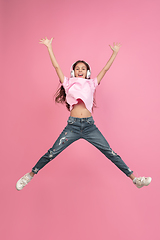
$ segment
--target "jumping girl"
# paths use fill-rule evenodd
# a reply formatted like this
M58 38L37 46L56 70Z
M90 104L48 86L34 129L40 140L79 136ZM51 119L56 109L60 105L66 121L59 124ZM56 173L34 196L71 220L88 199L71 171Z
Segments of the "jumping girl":
M119 43L115 43L110 47L113 52L108 62L101 71L96 78L92 79L90 78L91 74L91 69L88 63L84 61L80 60L74 63L71 68L71 77L69 78L65 77L60 67L57 62L52 49L52 42L53 38L49 39L45 38L40 40L40 43L45 45L47 48L53 65L59 78L61 86L57 92L55 100L57 102L65 103L70 113L67 126L64 129L54 144L52 148L50 148L46 154L42 156L33 168L31 172L26 174L21 178L20 178L16 184L17 190L21 190L30 182L34 175L38 173L40 169L41 169L72 143L77 140L81 138L85 139L98 149L120 169L125 174L129 177L138 188L149 185L151 181L151 177L142 177L136 178L133 173L130 169L124 162L119 155L116 154L110 147L108 143L101 133L95 125L92 116L92 110L94 106L94 92L96 88L100 83L102 79L111 66L118 53L121 46Z

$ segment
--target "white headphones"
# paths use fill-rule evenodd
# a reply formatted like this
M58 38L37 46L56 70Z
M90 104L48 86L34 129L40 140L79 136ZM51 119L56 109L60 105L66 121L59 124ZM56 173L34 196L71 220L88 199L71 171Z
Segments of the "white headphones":
M73 67L76 62L75 61L72 65L70 70L70 74L71 78L75 77L75 76L74 72ZM91 67L90 66L87 62L83 61L89 66L89 70L87 70L87 79L89 79L91 75Z

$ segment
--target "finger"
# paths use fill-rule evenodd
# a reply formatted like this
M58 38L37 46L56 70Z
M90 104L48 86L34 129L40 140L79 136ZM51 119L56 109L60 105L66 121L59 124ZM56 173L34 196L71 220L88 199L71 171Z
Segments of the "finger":
M42 43L44 43L45 39L43 39L39 41Z
M113 52L114 50L114 49L111 45L110 47Z

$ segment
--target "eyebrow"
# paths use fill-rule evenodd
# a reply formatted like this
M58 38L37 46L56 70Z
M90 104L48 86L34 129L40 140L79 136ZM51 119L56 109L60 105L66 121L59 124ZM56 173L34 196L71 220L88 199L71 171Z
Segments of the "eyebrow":
M83 68L88 68L85 66L85 65L81 67ZM76 68L81 68L78 66L76 66Z

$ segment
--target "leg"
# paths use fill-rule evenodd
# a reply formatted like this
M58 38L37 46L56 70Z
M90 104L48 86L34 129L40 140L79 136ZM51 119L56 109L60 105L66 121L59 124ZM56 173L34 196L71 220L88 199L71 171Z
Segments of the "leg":
M52 148L49 149L47 153L42 156L33 168L31 174L29 175L37 174L39 171L41 169L48 163L52 160L66 148L75 141L79 139L80 138L79 134L72 131L70 126L67 125L58 138L52 147Z
M52 148L50 148L46 154L40 158L40 159L34 167L33 166L32 172L26 174L21 178L17 181L16 186L17 190L21 190L30 182L34 175L38 173L38 171L42 168L48 163L52 160L60 153L72 143L80 138L80 136L79 132L74 132L76 131L72 130L72 126L70 123L70 125L68 124L64 130L62 132L59 137L56 141Z
M133 173L123 161L120 156L115 153L110 147L108 143L96 126L94 124L94 120L90 120L92 121L88 122L88 127L86 124L86 133L84 130L83 138L99 149L104 155L108 158L122 171L129 177L138 188L140 188L144 186L148 186L151 182L152 178L150 177L142 177L136 178ZM87 128L91 130L87 132Z
M135 175L133 173L129 176L132 181L135 179Z
M36 174L35 173L31 171L30 173L29 173L32 178L34 178L32 177Z
M90 132L85 135L84 134L84 139L91 143L93 145L97 148L109 159L123 172L129 177L130 175L130 178L134 178L133 171L131 171L127 165L124 162L119 155L116 154L110 147L108 143L104 137L95 125L95 129L94 130Z

